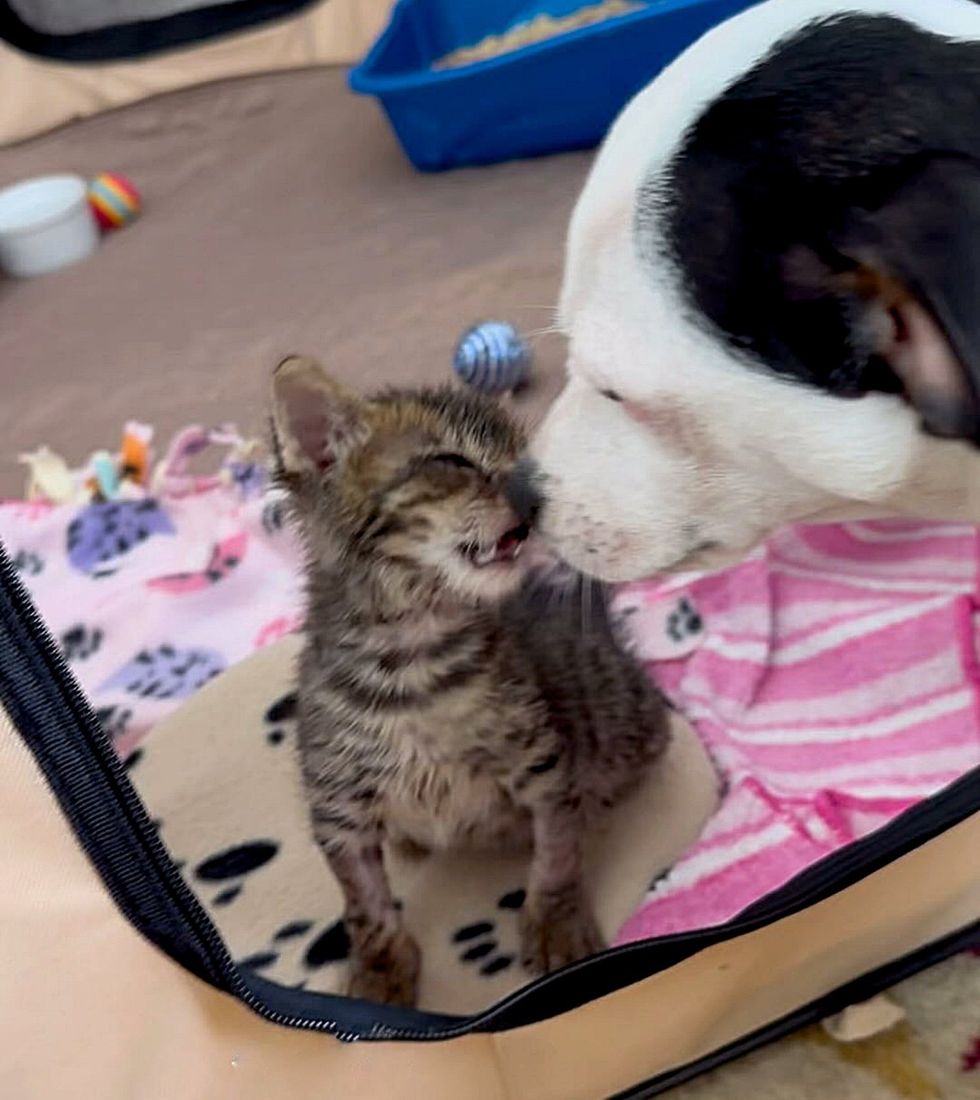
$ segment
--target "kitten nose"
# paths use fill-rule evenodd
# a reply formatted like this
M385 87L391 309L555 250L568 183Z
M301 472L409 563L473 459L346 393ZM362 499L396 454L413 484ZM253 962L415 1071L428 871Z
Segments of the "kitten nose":
M522 523L533 525L545 500L540 490L541 474L535 463L530 458L523 458L515 466L504 486L504 495Z

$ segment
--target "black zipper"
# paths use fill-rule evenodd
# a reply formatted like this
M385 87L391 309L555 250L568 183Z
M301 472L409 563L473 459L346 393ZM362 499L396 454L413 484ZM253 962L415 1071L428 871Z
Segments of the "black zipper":
M24 20L9 0L0 0L0 38L22 52L63 62L87 63L136 58L241 32L271 20L281 20L310 6L315 0L234 0L205 4L193 9L175 12L152 19L119 22L113 25L68 33L51 33L37 29Z
M535 981L485 1011L469 1017L454 1017L381 1006L334 996L286 989L239 970L212 922L166 851L111 745L8 558L0 546L0 699L40 766L79 839L124 915L144 934L183 966L240 1000L264 1018L281 1025L326 1032L341 1040L433 1040L457 1037L470 1032L506 1030L552 1017L671 967L710 946L757 929L825 899L878 870L980 810L980 768L875 833L816 864L724 926L624 945Z

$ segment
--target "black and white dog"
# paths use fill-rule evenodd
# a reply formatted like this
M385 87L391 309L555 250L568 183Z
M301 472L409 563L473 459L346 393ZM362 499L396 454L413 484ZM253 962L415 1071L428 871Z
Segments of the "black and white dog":
M544 535L572 565L606 579L619 580L731 562L782 523L897 514L980 520L980 5L966 0L768 0L705 35L631 102L611 130L572 214L559 318L569 338L568 382L533 442L531 461L515 481L515 502L525 511L535 510Z

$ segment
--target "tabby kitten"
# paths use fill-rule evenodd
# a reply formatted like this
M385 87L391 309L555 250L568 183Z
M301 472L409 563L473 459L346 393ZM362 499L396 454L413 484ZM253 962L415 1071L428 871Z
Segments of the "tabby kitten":
M383 863L382 840L427 848L531 845L532 859L521 920L522 962L532 972L547 972L601 949L602 943L582 886L583 823L634 787L668 742L664 708L642 669L618 645L601 599L584 614L578 598L553 601L528 582L529 534L503 497L502 486L524 444L523 436L499 408L474 395L446 389L390 392L365 400L340 387L310 358L291 357L278 366L273 383L273 427L281 482L287 487L308 552L308 603L304 649L298 673L300 758L315 836L343 890L351 951L350 994L405 1006L415 1002L420 958L390 891Z

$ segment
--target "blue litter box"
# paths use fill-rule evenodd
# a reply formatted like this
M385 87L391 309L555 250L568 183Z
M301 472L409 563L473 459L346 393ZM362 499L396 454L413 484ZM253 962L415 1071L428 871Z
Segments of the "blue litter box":
M453 69L433 70L433 63L460 47L474 45L490 34L499 34L543 12L561 18L597 0L552 0L529 5L528 0L399 0L388 25L363 62L349 74L353 91L378 97L408 157L417 168L431 171L593 146L602 139L613 119L634 93L709 28L759 0L645 0L637 10L496 56Z

